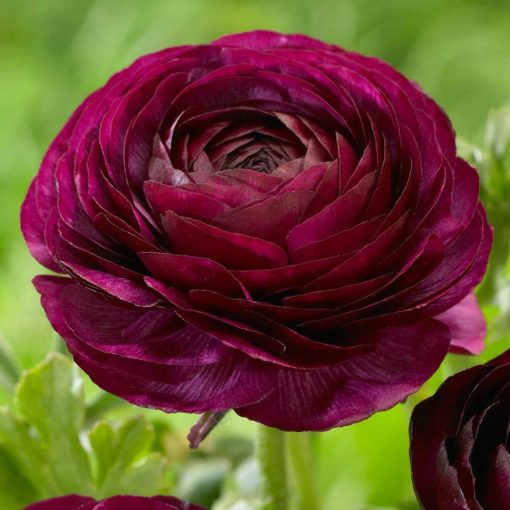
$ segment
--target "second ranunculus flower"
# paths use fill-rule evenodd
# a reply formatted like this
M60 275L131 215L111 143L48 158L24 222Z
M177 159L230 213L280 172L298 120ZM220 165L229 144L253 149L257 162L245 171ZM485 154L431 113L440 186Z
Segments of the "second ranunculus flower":
M484 275L492 236L478 197L477 172L456 155L454 133L442 110L415 85L386 64L303 36L256 32L225 37L209 45L170 48L138 59L83 102L53 142L29 191L22 212L22 228L32 254L47 267L65 276L39 276L35 282L50 322L67 343L77 362L99 386L136 404L169 411L199 412L234 409L239 415L286 430L319 430L350 423L392 406L420 387L439 365L448 350L479 352L485 325L472 291Z
M435 395L419 404L414 410L411 422L411 452L413 479L416 492L424 510L510 510L510 350L484 365L479 365L450 377L439 389Z
M29 506L24 510L204 510L203 508L178 499L173 497L167 496L142 497L136 496L116 496L99 501L89 497L77 495L68 495L39 502Z

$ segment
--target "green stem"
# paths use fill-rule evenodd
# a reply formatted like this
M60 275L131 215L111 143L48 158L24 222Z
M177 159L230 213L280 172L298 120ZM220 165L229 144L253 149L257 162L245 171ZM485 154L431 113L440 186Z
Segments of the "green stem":
M294 488L296 499L296 506L297 510L320 510L320 505L314 473L314 458L311 441L312 437L310 433L303 432L301 433L292 433L288 434L287 439L289 458L291 469L295 483Z
M271 428L260 425L258 431L258 458L261 472L262 482L262 498L264 502L263 510L288 510L287 475L286 450L286 440L285 433L276 429Z

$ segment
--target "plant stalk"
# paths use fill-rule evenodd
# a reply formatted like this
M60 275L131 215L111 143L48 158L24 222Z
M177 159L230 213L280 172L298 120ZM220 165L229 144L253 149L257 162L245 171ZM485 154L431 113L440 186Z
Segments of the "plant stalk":
M257 451L262 481L262 486L261 491L263 503L262 510L289 510L287 468L286 435L282 431L261 425L259 425L258 432L258 447Z
M311 441L312 437L311 433L303 432L299 433L288 433L287 438L289 461L294 482L293 486L296 499L296 510L320 510L320 506L314 471L315 466L314 457Z

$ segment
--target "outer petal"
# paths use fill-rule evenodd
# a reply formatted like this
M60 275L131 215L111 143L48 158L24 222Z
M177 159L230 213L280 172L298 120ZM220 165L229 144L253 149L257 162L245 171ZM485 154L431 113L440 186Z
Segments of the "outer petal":
M454 307L447 311L435 317L449 327L452 338L452 342L449 351L457 353L478 355L484 350L484 340L487 330L486 323L480 307L476 299L475 295L471 293Z
M29 506L24 510L129 510L204 510L203 508L178 499L170 496L159 496L151 497L129 496L122 495L113 497L100 501L96 501L89 497L74 495L69 495L40 502Z
M284 48L294 47L297 48L323 50L331 49L339 50L339 48L334 47L312 38L298 34L289 35L265 30L254 31L223 36L212 43L219 46L236 46L249 48L266 49L283 47Z
M447 328L436 320L427 320L415 325L398 328L389 328L380 332L378 347L369 353L348 361L336 367L307 371L278 370L276 390L259 403L235 410L240 415L279 429L299 431L310 430L325 430L338 426L347 425L364 419L376 412L390 408L418 389L436 370L446 354L450 338Z
M203 510L203 508L183 501L176 498L164 496L158 496L150 498L134 496L115 496L99 503L94 510L179 510Z
M54 260L49 251L45 240L44 231L44 226L49 212L45 213L45 217L43 218L37 207L36 200L36 181L34 180L31 184L28 191L21 210L21 226L22 232L30 252L37 261L49 269L59 273L63 271Z
M502 444L489 456L487 470L481 482L481 498L487 510L494 509L506 509L510 508L510 457L507 449Z
M274 383L270 365L258 362L233 349L224 347L212 338L190 331L187 340L196 344L193 349L187 350L180 333L175 341L169 334L153 338L145 338L142 330L138 338L133 338L134 332L143 326L144 310L106 299L67 278L45 276L35 278L36 289L41 293L43 306L53 327L65 340L76 361L100 387L132 403L145 407L154 407L170 412L200 412L232 408L258 401L272 391ZM125 331L126 346L120 343L114 332ZM83 303L89 307L90 314L84 313Z
M94 499L88 497L77 495L70 495L39 502L28 506L24 510L93 510L95 506L96 502Z

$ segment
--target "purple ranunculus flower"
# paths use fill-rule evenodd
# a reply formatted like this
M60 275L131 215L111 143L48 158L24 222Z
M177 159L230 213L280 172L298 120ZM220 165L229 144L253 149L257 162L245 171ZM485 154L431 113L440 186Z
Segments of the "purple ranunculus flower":
M47 500L28 506L25 510L204 510L203 508L169 496L142 497L136 496L115 496L101 501L97 501L89 497L74 495L61 497Z
M143 57L113 77L81 104L52 144L22 206L22 227L29 249L42 264L64 276L41 276L34 281L52 326L65 339L76 361L99 386L136 404L169 411L198 412L232 409L244 417L287 430L318 430L348 424L392 406L417 389L434 372L449 349L479 352L485 325L472 291L484 275L492 234L478 196L478 173L456 154L454 133L443 111L415 85L385 63L307 37L259 31L225 37L208 45L171 48Z
M483 365L476 366L450 377L439 389L435 395L419 404L414 410L411 422L411 452L413 479L417 495L424 510L510 510L510 439L510 350L501 356Z

